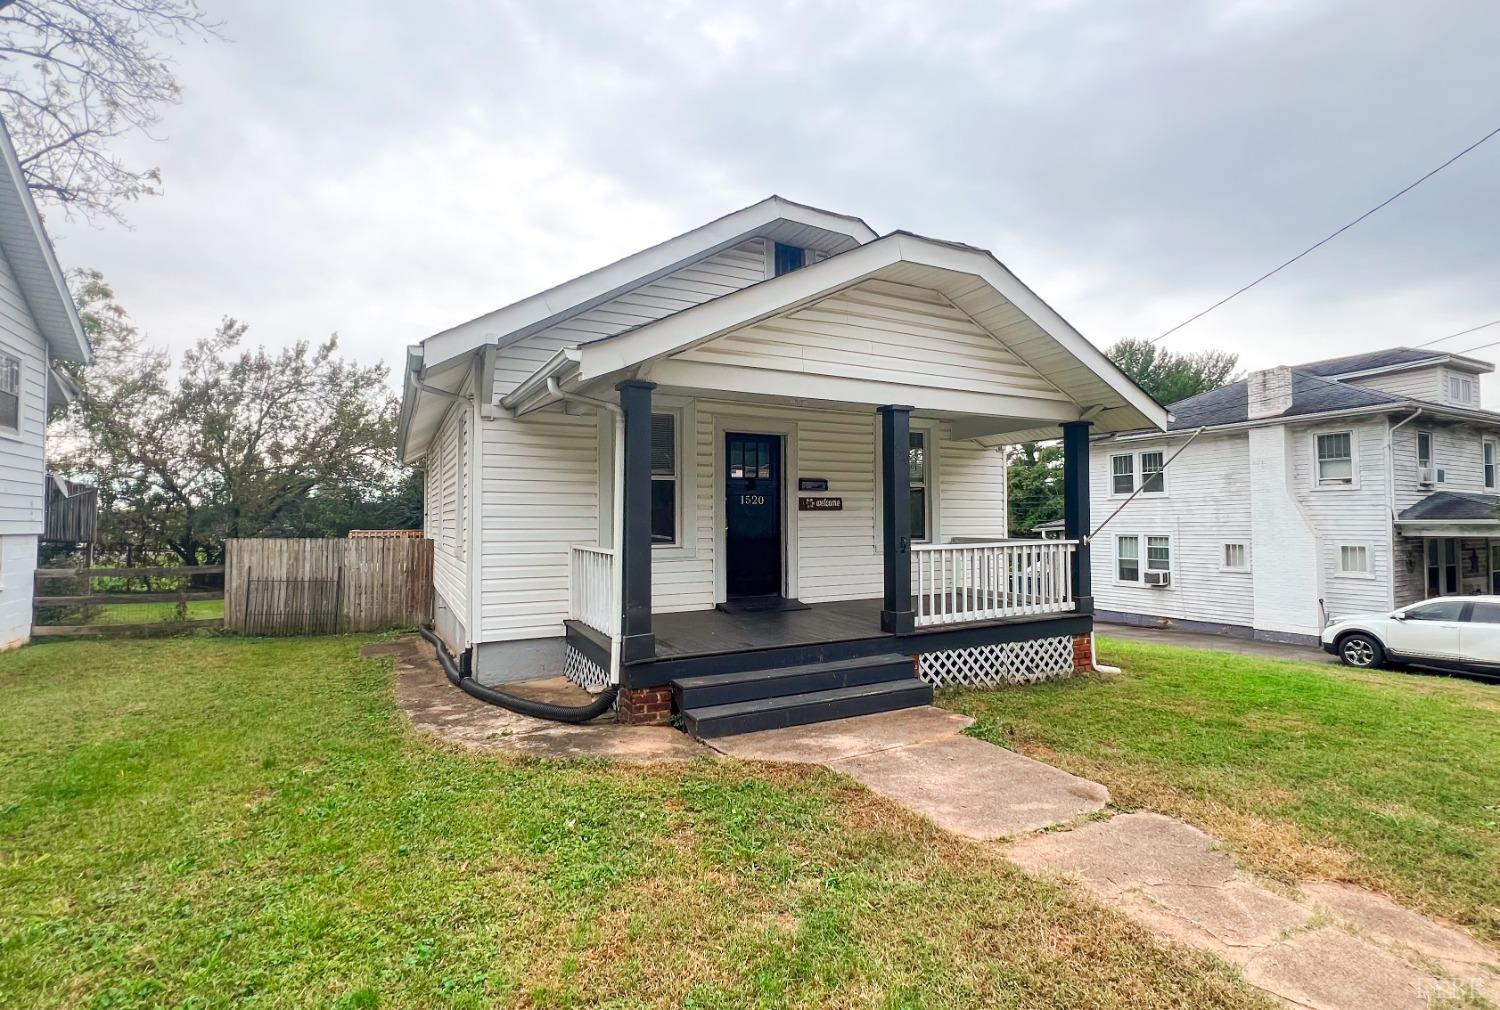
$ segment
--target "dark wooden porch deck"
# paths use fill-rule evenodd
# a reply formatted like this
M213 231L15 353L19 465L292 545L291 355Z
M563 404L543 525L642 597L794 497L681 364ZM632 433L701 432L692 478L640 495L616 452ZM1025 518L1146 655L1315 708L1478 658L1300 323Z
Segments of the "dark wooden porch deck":
M720 610L708 610L654 614L652 620L658 658L704 655L788 646L807 645L876 638L886 634L880 628L881 599L866 599L812 604L806 610L728 613Z

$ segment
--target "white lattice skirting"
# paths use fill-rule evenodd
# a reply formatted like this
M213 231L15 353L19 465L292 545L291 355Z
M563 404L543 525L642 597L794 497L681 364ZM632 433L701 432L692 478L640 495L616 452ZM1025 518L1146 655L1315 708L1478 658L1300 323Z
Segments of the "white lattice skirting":
M609 680L608 671L601 667L570 644L565 644L564 673L567 679L591 692L597 692L608 686Z
M935 687L954 686L987 687L1009 684L1030 684L1071 675L1074 670L1073 640L1070 635L1011 643L990 645L920 654L917 674Z

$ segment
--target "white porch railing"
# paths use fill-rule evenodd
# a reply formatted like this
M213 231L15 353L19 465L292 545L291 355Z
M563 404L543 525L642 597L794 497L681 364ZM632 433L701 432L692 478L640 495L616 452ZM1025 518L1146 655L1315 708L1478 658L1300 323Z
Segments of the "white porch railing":
M972 544L918 544L912 546L915 623L918 627L1060 612L1073 609L1071 565L1077 542L1036 540Z
M569 617L613 637L618 633L620 609L616 596L615 551L611 549L575 544L570 550Z

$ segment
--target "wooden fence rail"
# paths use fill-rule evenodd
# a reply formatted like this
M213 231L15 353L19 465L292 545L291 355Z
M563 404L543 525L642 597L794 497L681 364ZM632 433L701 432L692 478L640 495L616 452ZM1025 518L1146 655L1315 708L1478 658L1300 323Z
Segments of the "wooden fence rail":
M236 539L227 541L224 629L249 634L297 634L376 630L424 623L432 618L433 542L425 539L362 538L358 539Z

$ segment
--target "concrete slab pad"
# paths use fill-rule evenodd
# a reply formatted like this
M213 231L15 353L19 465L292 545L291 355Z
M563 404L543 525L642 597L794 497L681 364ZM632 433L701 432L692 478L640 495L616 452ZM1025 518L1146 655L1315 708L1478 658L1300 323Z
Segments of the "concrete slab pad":
M1102 809L1110 799L1105 787L980 740L958 735L927 742L892 748L829 762L831 768L851 775L872 790L898 802L954 834L981 840L993 840L1071 821L1082 815Z
M1067 832L1048 834L1024 840L1009 848L1008 856L1025 868L1078 875L1102 891L1117 893L1127 889L1174 885L1221 887L1235 878L1235 865L1228 855L1214 850L1214 839L1194 827L1159 814L1144 812L1116 816L1106 821L1085 825Z
M397 667L396 698L416 730L474 749L548 759L606 758L625 762L646 763L713 757L713 752L672 727L629 727L615 722L610 713L588 724L571 725L524 715L476 700L449 684L429 645L416 635L364 648L362 655L392 655ZM587 693L559 677L506 686L505 690L558 704L585 704Z
M1469 965L1491 965L1500 971L1500 957L1457 928L1440 925L1381 896L1355 887L1331 882L1315 882L1303 886L1302 890L1313 902L1353 925L1357 930L1383 942L1400 944L1437 959Z
M1347 933L1335 926L1324 926L1268 948L1249 961L1243 969L1246 980L1299 1006L1320 1010L1427 1010L1433 997L1447 993L1444 982L1426 974L1389 951Z
M932 706L920 706L912 708L827 722L711 739L709 745L724 754L742 759L799 763L827 764L843 759L955 736L974 722L972 718Z
M1234 880L1220 886L1202 886L1175 884L1146 886L1142 894L1167 912L1202 930L1218 942L1231 947L1265 947L1274 943L1288 932L1306 926L1315 916L1311 909L1243 880Z

